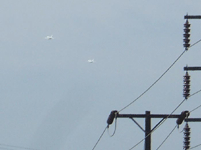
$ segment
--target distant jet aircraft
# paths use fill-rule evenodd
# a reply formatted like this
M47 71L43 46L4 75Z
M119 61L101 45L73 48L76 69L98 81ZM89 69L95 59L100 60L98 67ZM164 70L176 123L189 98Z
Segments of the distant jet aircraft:
M49 40L54 39L53 36L53 35L49 36L46 36L45 39Z
M94 59L89 59L88 62L90 63L94 63L95 62Z

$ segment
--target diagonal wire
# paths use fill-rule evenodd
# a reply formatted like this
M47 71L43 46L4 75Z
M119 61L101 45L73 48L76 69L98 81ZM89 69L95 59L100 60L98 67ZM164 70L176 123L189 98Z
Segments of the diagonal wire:
M199 105L199 106L190 111L190 113L196 110L201 107L201 105Z
M105 132L108 127L109 126L106 126L101 135L92 149L93 150L95 149L97 145L100 141Z
M128 150L131 150L137 146L142 142L151 134L157 129L171 116L184 102L185 101L187 100L185 98L172 112L165 120L161 122L161 125L160 123L158 127L157 127L151 132L143 139L140 141L135 145L131 148ZM97 145L100 141L103 135L108 127L107 125L106 127L102 133L98 140L94 146L92 150L94 150ZM201 90L198 91L190 95L189 97L191 97L199 93L200 91L201 93ZM115 121L115 125L117 120L117 118ZM116 130L116 124L115 126L115 130ZM192 110L191 112L195 110L196 109ZM115 131L114 131L113 135L112 136L114 135ZM200 108L201 106L201 105L199 106ZM197 106L196 110L198 108Z
M201 144L200 144L198 145L197 145L193 147L189 148L192 149L196 148L200 146L201 146Z
M200 91L201 93L201 90L198 90L198 91L190 95L189 97L193 96L199 93Z
M158 150L165 142L173 132L176 128L178 126L176 125L173 129L165 139L156 150Z
M143 139L140 141L135 145L131 148L128 150L131 150L137 146L142 142L150 135L154 132L157 130L155 129L158 129L170 116L183 104L186 100L185 98L172 112L169 116L164 119L166 120L164 120L160 123L158 127L157 127L151 132Z
M199 93L200 91L201 93L201 90L198 90L198 91L189 96L190 97L195 95ZM196 110L201 107L201 105L199 105L199 106L190 111L191 112L192 112Z
M185 98L171 113L167 118L164 118L166 119L162 121L161 124L160 123L158 127L157 127L151 132L143 139L140 141L135 145L131 148L128 150L131 150L137 146L142 142L151 134L163 124L175 111L187 100ZM201 93L201 90L198 91L189 96L190 97L191 97L199 93L200 91ZM200 106L201 108L201 105Z
M185 49L181 54L172 64L171 66L170 64L170 67L156 80L152 85L151 83L151 87L150 85L144 92L131 102L120 110L118 111L121 112L122 111L131 105L144 95L146 93L161 79L174 65L182 56L186 51ZM188 48L190 48L194 46L200 42L201 42L201 39L199 40L193 44Z
M201 42L201 39L199 40L190 46L191 47L192 47L200 42Z
M185 49L181 54L180 56L179 54L179 56L170 66L156 81L152 84L150 85L152 86L150 86L139 96L130 103L124 107L120 110L119 111L119 112L125 109L135 102L136 101L151 89L164 75L171 69L174 65L182 56L186 51Z

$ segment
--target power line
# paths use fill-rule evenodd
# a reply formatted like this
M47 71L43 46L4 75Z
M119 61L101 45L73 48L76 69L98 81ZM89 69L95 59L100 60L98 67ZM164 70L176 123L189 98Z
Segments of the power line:
M190 95L189 97L191 97L201 92L201 90L198 90L198 91ZM196 110L201 107L201 105L199 105L199 106L190 111L191 112L195 111Z
M170 65L170 68L169 66L167 70L166 68L166 71L152 84L150 85L152 86L150 86L139 96L130 103L124 107L120 110L118 111L120 112L128 107L135 102L146 93L161 79L174 65L182 56L186 51L185 49L181 54L182 55L178 55L180 56Z
M131 105L144 95L146 93L161 79L174 65L182 56L186 51L185 49L181 54L170 66L156 81L152 84L150 84L152 85L148 87L144 92L131 102L127 105L118 111L121 112L122 111ZM201 42L201 39L199 40L193 44L188 48L190 48L194 46L200 42Z
M199 105L199 106L190 111L191 112L195 111L196 110L201 107L201 105Z
M106 130L108 126L106 126L99 138L96 143L92 149L93 150L95 149L97 145L100 141Z
M171 114L162 121L157 127L144 138L131 148L128 150L131 150L137 146L142 142L150 135L154 132L157 130L155 129L157 129L170 117L180 106L184 103L186 99L184 99L171 113Z
M191 47L192 47L200 42L201 42L201 39L199 40L190 46Z
M170 133L162 143L156 150L158 150L167 139L172 133L175 129L177 126L177 124ZM184 99L173 111L171 114L173 114L183 103L186 99ZM191 97L199 93L200 91L201 93L201 90L198 91L189 96L190 97ZM191 111L189 112L191 112L199 108L200 106L201 108L201 105L197 107ZM200 41L201 41L201 40L200 39ZM165 121L165 120L164 119L164 121ZM164 122L163 121L163 123L164 123ZM200 145L201 145L201 144L200 143Z
M190 95L189 97L193 96L199 93L200 91L201 93L201 90L198 90L198 91Z
M178 126L176 125L173 129L165 139L156 150L158 150L165 142L173 132L176 128Z
M201 146L201 144L200 144L198 145L197 145L193 147L189 148L192 149L196 148L200 146Z

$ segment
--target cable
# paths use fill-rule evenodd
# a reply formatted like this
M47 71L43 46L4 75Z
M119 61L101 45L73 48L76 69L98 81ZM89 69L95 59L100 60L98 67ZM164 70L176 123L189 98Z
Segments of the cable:
M162 143L156 150L158 150L167 139L172 133L175 129L177 126L177 124L174 128L166 138ZM175 112L183 103L186 99L184 99L175 109L169 116ZM200 91L201 93L201 90L198 91L189 96L190 97L191 97L199 93ZM200 106L196 108L191 111L191 112L199 108L200 107L201 107L201 104ZM200 41L201 41L201 40L200 39ZM166 117L166 119L167 119L167 118ZM165 120L164 119L164 121L165 121ZM163 123L164 123L164 122L163 121ZM160 123L160 125L161 125L161 124Z
M190 46L191 47L192 47L200 42L201 42L201 39L199 40Z
M201 90L198 90L198 91L189 96L190 97L191 97L199 93L200 91L201 93ZM201 105L199 105L199 106L190 111L191 112L195 111L196 110L201 107ZM201 41L201 40L200 39L200 41Z
M200 146L201 146L201 144L200 144L198 145L197 145L193 147L189 148L192 149L196 148Z
M189 97L193 96L199 93L200 91L201 93L201 90L198 90L198 91L190 95Z
M176 125L173 129L165 139L156 150L158 150L165 142L173 132L176 128L178 126Z
M182 56L186 51L185 49L181 54L170 66L156 81L152 84L150 85L152 86L150 86L139 96L130 103L124 107L120 110L118 111L120 112L128 107L135 102L146 93L161 79L174 65Z
M197 107L190 111L191 112L192 112L201 107L201 105Z
M152 86L150 86L139 96L127 105L120 110L118 111L121 112L122 111L131 105L135 102L146 93L161 79L174 65L182 56L186 51L185 49L181 54L170 66L156 81L152 84L150 85ZM199 40L193 44L188 48L190 48L194 46L200 42L201 42L201 39Z
M137 146L147 138L151 133L149 134L144 138L135 145L128 150L131 150Z
M133 149L134 148L138 145L143 141L151 134L163 124L176 110L187 100L185 98L171 113L167 118L164 118L166 119L162 121L161 124L160 123L158 127L157 127L151 132L143 139L131 148L129 150ZM189 96L189 98L199 93L200 91L201 93L201 90L198 91ZM201 106L201 105L199 106L200 108ZM175 129L174 127L173 131Z
M100 141L106 130L108 126L106 126L98 140L92 149L93 150L94 150L97 145Z

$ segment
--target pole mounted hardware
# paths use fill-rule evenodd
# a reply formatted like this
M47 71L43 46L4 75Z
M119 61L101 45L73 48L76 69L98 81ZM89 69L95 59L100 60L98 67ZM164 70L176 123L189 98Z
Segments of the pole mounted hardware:
M108 128L109 126L110 125L113 123L114 119L118 113L118 111L117 110L113 110L113 112L112 110L107 120Z
M201 15L190 15L186 14L188 15L184 16L184 19L201 19Z
M186 51L187 49L188 51L189 46L190 48L190 42L189 44L190 40L189 37L190 39L190 33L189 35L190 30L190 26L191 26L188 21L187 19L186 22L184 25L184 35L183 33L184 39L183 38L184 44L183 45Z
M185 68L184 66L184 71L200 71L201 69L201 67L190 67L186 66Z
M184 135L184 143L183 141L184 144L183 149L185 150L189 150L190 148L190 135L191 131L190 133L190 128L188 124L187 122L184 128L184 133L183 131Z
M181 125L184 120L185 119L189 117L190 113L189 111L182 111L176 122L178 126Z
M188 99L188 98L190 95L190 77L187 71L186 73L183 80L184 83L183 88L183 96L186 98L184 99Z
M118 111L114 110L110 112L110 114L107 121L108 127L112 124L113 120L116 118L128 118L132 120L145 134L145 150L151 150L151 133L166 119L176 118L177 119L176 124L177 122L178 126L184 121L186 121L186 120L190 114L190 112L188 111L184 111L180 113L182 114L151 114L150 111L146 111L145 114L119 114ZM145 120L145 129L139 125L135 119L133 118L144 118ZM151 119L154 118L162 118L162 120L157 123L152 129L151 124Z

